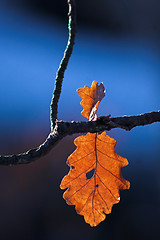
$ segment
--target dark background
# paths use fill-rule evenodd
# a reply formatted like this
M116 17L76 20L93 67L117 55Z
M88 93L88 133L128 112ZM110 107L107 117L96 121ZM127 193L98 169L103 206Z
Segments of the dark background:
M0 240L21 239L25 240L76 239L105 239L109 240L124 239L159 239L160 231L160 161L160 152L159 148L160 134L159 123L148 126L135 128L129 132L118 129L111 130L108 134L117 140L116 152L127 158L130 164L122 170L123 176L131 182L131 190L121 191L121 202L114 206L111 214L107 215L105 221L94 229L84 222L83 217L76 214L73 206L68 206L62 198L63 191L59 187L62 178L69 171L65 161L75 148L73 141L76 136L66 137L45 157L32 164L20 166L0 167ZM134 115L159 109L160 95L160 51L159 47L160 37L160 7L159 0L116 0L77 0L78 30L74 51L65 75L61 98L59 104L59 119L68 120L85 120L80 114L82 109L76 89L85 85L90 86L93 80L103 82L107 91L98 111L99 116L109 114L113 116ZM0 7L0 154L11 154L25 151L42 143L50 131L49 114L49 107L52 95L55 75L67 41L67 14L68 8L65 0L20 0L0 0Z

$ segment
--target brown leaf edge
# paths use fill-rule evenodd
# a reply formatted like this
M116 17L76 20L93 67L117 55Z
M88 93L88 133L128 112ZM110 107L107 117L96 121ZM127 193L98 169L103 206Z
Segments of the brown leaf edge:
M130 185L129 181L125 180L122 176L120 169L128 165L127 159L122 157L115 152L116 141L104 132L100 134L94 133L95 134L89 133L76 138L74 142L77 147L75 151L68 157L67 163L70 167L70 171L63 179L60 186L61 189L68 189L64 192L63 197L69 205L75 205L75 208L78 214L83 215L86 222L93 226L97 226L101 221L105 220L106 216L105 214L109 214L111 212L112 206L120 201L119 190L123 189L129 189ZM95 169L92 179L87 179L86 177L89 172ZM97 149L95 149L96 162L93 165L94 159L94 154L92 150L97 144ZM101 159L100 158L102 151L108 151L105 156ZM93 157L86 151L90 150L93 155ZM88 142L93 144L92 147L87 144ZM91 209L91 204L93 208L94 203L95 210ZM101 173L98 169L104 170ZM85 201L85 208L83 205ZM83 156L85 152L86 156ZM115 176L117 180L115 182ZM104 176L104 171L106 172ZM87 200L86 202L85 197Z
M93 81L91 87L85 86L83 87L85 88L79 88L77 91L79 95L82 99L82 100L80 103L83 108L84 108L81 113L82 115L91 121L96 120L97 118L96 113L98 109L99 104L105 95L105 89L103 83L99 83L101 84L99 86L97 81Z

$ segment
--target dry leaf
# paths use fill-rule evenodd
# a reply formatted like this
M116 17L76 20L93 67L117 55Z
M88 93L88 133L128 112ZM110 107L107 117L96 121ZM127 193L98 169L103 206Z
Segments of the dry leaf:
M102 134L94 133L88 133L87 135L76 138L74 142L77 148L69 157L67 162L70 167L69 173L64 177L60 186L62 190L68 188L65 192L63 196L66 201L69 205L75 205L75 208L78 214L83 215L86 222L90 224L91 226L95 226L105 219L105 214L110 214L113 204L118 203L120 200L119 189L129 189L130 183L122 177L121 172L121 167L128 165L127 159L122 157L116 153L114 149L116 144L115 140L107 135L104 131Z
M128 165L127 159L122 157L116 153L114 149L116 144L115 140L102 132L101 134L97 133L88 133L87 135L76 138L74 142L77 148L69 157L67 162L70 167L69 173L64 177L60 186L62 190L67 188L63 196L66 201L69 205L75 205L76 212L84 216L85 221L92 226L96 226L105 219L105 214L111 213L112 205L120 201L119 189L129 189L130 183L121 176L121 167ZM96 119L96 113L100 102L103 98L105 94L105 90L102 82L99 87L97 82L93 80L92 86L78 89L78 93L82 98L81 104L83 107L82 115L92 121Z
M105 89L103 85L103 83L99 83L101 84L98 86L98 82L94 81L93 82L91 87L85 86L83 87L85 88L79 88L77 91L80 97L82 98L81 105L84 108L82 112L81 113L83 116L90 120L95 120L96 118L96 113L100 102L103 98L105 95Z

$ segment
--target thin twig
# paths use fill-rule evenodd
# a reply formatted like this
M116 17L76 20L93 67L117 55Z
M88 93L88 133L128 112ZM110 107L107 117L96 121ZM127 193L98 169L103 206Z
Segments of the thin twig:
M73 50L74 43L76 32L76 12L75 1L73 0L68 0L69 11L68 16L69 14L68 30L69 28L69 36L66 48L64 52L64 55L60 63L59 68L57 72L55 82L55 86L52 99L51 101L50 110L50 117L51 127L51 131L53 131L57 117L58 109L58 102L60 97L63 79L64 77L64 73L66 69L71 55Z
M4 166L8 165L12 166L10 165L26 164L32 162L33 162L41 157L46 155L46 154L50 152L50 151L60 139L60 135L55 133L53 138L51 134L50 134L43 144L42 144L36 148L30 150L26 152L20 154L4 156L0 156L0 165L4 165Z
M121 117L109 118L109 116L103 117L98 118L97 121L81 122L71 122L57 121L58 103L61 91L62 83L65 71L67 67L70 57L72 53L76 31L76 23L75 0L68 0L69 10L69 36L68 41L65 52L64 51L64 56L60 64L57 74L55 82L55 87L51 104L50 108L51 114L50 113L51 125L51 132L46 140L39 146L24 153L19 154L15 155L4 156L0 156L0 165L11 165L24 164L28 163L33 162L41 157L46 155L57 144L59 140L68 135L75 134L73 133L100 132L106 130L108 131L114 128L121 128L126 130L130 130L137 126L141 126L149 124L156 122L160 122L160 111L147 113L135 116L128 116L130 117L125 116Z
M66 122L62 121L56 122L56 124L53 132L49 134L48 138L47 138L43 144L34 149L32 149L24 153L15 155L5 156L0 156L0 165L10 165L25 164L33 162L43 156L44 156L51 151L58 142L63 138L68 135L75 134L75 133L100 132L106 130L108 131L114 128L121 128L125 130L130 130L135 127L138 126L142 126L154 123L155 122L160 122L160 111L156 111L158 112L152 112L139 115L135 116L127 116L111 118L105 117L101 117L96 120L98 121L82 122Z

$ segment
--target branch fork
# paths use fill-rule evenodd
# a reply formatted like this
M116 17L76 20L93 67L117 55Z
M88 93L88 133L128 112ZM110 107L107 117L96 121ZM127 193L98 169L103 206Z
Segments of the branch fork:
M64 75L66 69L73 50L74 43L76 34L76 11L75 0L68 0L69 11L68 15L69 17L68 30L69 28L69 35L67 45L65 50L64 55L61 61L56 75L55 84L53 95L51 102L50 109L50 113L51 131L48 136L46 140L39 146L24 153L21 153L16 155L0 156L0 165L8 165L27 164L33 162L43 156L50 152L59 141L66 136L77 133L85 133L90 132L92 133L104 131L104 130L109 131L114 128L121 128L128 131L137 126L142 126L154 123L155 122L160 122L160 111L156 111L142 114L141 115L133 116L113 117L107 116L100 117L95 121L82 122L78 122L72 121L73 122L59 121L57 120L58 108L58 102L60 97Z

